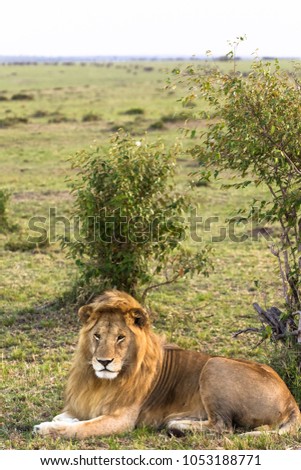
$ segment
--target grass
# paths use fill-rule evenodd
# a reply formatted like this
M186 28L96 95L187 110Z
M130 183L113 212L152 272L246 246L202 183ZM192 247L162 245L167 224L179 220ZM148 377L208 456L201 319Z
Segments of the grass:
M183 109L178 101L182 91L165 89L168 73L176 64L166 62L136 63L75 65L1 66L0 72L0 109L0 120L10 124L0 128L0 162L1 166L0 187L11 193L8 211L9 222L15 230L0 234L1 281L0 285L1 341L3 345L3 397L4 419L0 446L4 449L225 449L282 449L299 447L300 436L281 436L265 435L258 437L191 435L178 439L152 429L139 429L129 434L104 438L95 438L80 442L76 440L48 439L31 435L32 425L50 419L62 409L64 386L78 335L77 307L70 301L73 286L77 278L76 268L57 242L38 246L28 246L29 221L33 216L43 217L47 228L50 208L55 208L58 216L69 217L72 200L65 178L71 174L69 156L94 143L106 149L113 126L128 126L139 139L156 121L165 124L151 130L149 138L161 138L171 145L180 136L179 128L186 126L184 119L189 116L188 125L202 127L205 123L195 120L194 109ZM188 182L196 165L183 152L178 161L177 183L180 192L191 191L193 207L202 220L196 227L192 226L187 244L197 247L208 241L213 247L214 272L207 278L201 277L183 281L151 293L148 300L156 330L181 346L234 357L244 357L273 364L274 350L268 343L257 346L258 338L250 335L233 339L233 332L257 322L252 306L254 301L267 306L281 304L280 283L274 275L275 262L263 237L256 239L250 237L252 227L230 227L226 220L242 205L247 206L254 195L254 188L249 187L242 191L221 190L218 182L205 186L195 186L189 191ZM242 231L249 237L241 243L234 240ZM19 93L33 98L21 100L11 98ZM264 197L264 190L256 188L256 198ZM238 65L245 71L250 65L242 62ZM57 229L59 234L63 228L58 222ZM212 242L213 235L221 240ZM231 175L224 175L227 181Z

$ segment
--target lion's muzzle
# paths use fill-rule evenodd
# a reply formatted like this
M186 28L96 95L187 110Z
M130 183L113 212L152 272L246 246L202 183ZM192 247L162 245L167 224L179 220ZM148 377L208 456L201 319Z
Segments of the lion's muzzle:
M120 365L115 362L114 363L114 358L112 359L102 358L98 358L94 357L92 361L92 365L94 370L97 377L103 379L107 379L111 380L115 378L116 378L119 373L121 368Z

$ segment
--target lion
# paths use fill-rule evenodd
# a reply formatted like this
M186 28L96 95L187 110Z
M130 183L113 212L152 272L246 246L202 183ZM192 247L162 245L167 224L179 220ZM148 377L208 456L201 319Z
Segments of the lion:
M185 350L169 344L152 330L148 313L132 296L117 290L110 290L79 309L79 316L83 324L80 332L78 345L66 386L64 411L49 422L44 422L34 427L34 431L39 434L83 439L92 436L102 436L131 431L136 427L143 425L160 428L165 427L170 434L181 435L187 431L232 432L236 429L252 430L259 427L281 433L292 432L298 428L301 422L300 411L295 400L284 382L274 370L269 366L245 360L214 356L195 351Z

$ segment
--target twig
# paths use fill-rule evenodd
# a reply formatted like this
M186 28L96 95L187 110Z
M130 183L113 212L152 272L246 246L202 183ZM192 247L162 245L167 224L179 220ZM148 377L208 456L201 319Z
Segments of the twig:
M301 315L301 311L299 310L296 311L290 314L293 316L297 315Z
M271 338L275 341L280 340L284 343L289 337L296 338L297 343L301 345L301 310L291 313L290 316L283 321L281 319L282 312L276 307L272 307L266 310L266 311L256 303L252 305L257 312L260 320L262 324L262 328L248 328L235 332L233 335L234 339L241 334L246 333L264 333L265 329L264 323L271 327ZM299 321L297 326L292 317L297 316L295 315L299 315ZM268 336L264 335L262 339L256 346L256 347L266 340Z
M263 322L268 324L272 326L276 333L277 334L285 334L286 330L286 326L282 323L280 319L281 311L275 307L272 307L266 311L261 308L257 303L254 303L253 306L261 318Z
M47 302L41 306L35 308L35 311L40 312L38 311L42 311L56 304L57 304L58 300L53 301Z
M153 289L158 288L162 286L170 284L176 281L176 280L182 275L178 274L171 279L158 284L152 285L148 287L143 291L142 297L142 301L143 303L149 291Z
M286 338L290 336L298 336L299 332L295 330L295 331L283 333L284 334L275 335L275 339L278 340L278 339L282 339Z
M238 331L233 334L233 338L235 338L241 334L246 333L251 333L256 332L256 333L260 332L260 329L258 328L250 328L252 327L241 330Z
M92 293L86 301L86 302L88 305L95 296L95 294L93 291Z
M270 249L271 253L275 256L277 257L279 268L280 273L282 282L283 294L287 304L289 304L289 298L288 293L287 280L284 273L283 269L282 262L279 251L279 249L274 249L276 248L272 245L271 244Z
M297 337L297 341L300 345L301 341L301 312L299 312L299 320L297 333L298 333Z

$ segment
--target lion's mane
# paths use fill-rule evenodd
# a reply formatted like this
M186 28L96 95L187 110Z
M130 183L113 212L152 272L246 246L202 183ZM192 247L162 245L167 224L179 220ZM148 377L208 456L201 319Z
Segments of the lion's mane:
M98 380L92 367L86 367L91 359L88 344L88 335L90 328L90 323L84 324L80 333L78 345L70 372L66 389L65 406L69 413L81 420L96 417L102 414L111 414L115 410L123 407L142 402L151 388L161 366L163 354L162 339L150 330L148 314L134 298L123 292L113 290L106 292L93 301L93 315L95 320L104 311L120 312L125 317L127 325L134 331L133 340L137 351L134 362L127 364L125 373L113 380ZM132 312L136 312L143 323L143 329L132 328ZM78 312L81 317L85 316L85 306Z

